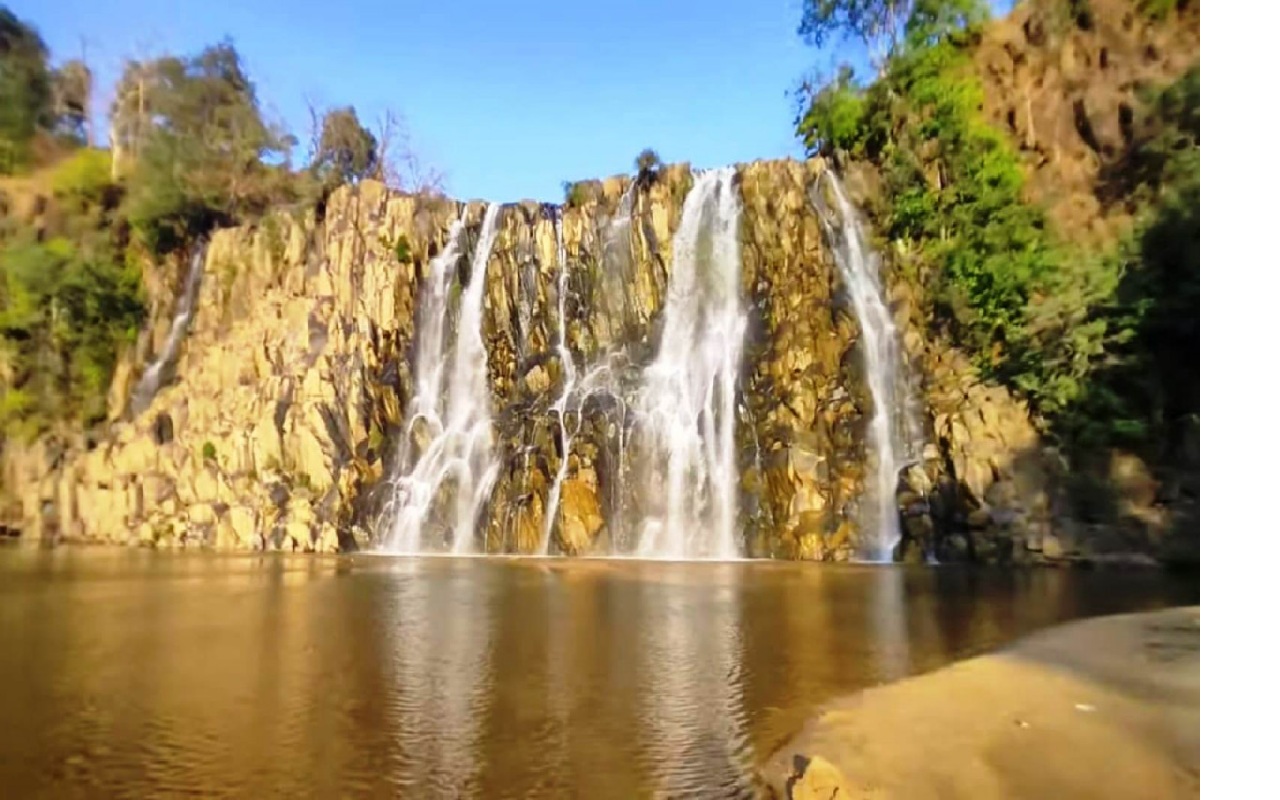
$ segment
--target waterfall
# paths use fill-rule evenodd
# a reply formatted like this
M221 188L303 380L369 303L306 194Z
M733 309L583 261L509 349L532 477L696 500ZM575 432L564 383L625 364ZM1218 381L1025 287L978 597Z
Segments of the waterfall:
M637 556L652 558L680 559L697 558L726 559L739 557L736 514L738 483L734 435L736 394L746 321L740 298L739 198L733 183L736 171L731 166L698 174L687 198L673 245L673 263L665 302L661 342L656 360L645 369L637 406L640 468L628 471L636 479L646 482Z
M572 436L568 432L565 416L569 400L577 385L577 369L567 343L567 330L566 301L568 290L568 273L561 214L555 216L556 253L558 270L557 285L558 334L556 348L559 360L562 386L561 393L552 407L556 414L559 427L560 463L548 497L547 507L544 518L544 527L540 553L549 554L551 535L559 502L563 482L567 473ZM576 416L580 427L581 413Z
M869 557L875 560L890 560L901 535L896 498L899 470L907 465L910 433L916 423L909 397L899 373L903 365L897 332L880 284L878 260L865 244L857 215L834 174L828 170L825 176L833 191L839 216L839 226L833 226L825 215L820 215L837 245L832 249L861 327L860 344L874 409L868 428L874 472L862 502L863 531L874 531Z
M452 226L445 251L428 264L427 285L421 290L415 368L415 385L402 438L387 527L383 540L385 549L395 552L419 552L426 534L429 552L471 553L475 549L476 527L481 508L498 474L499 464L492 450L492 433L487 380L487 360L482 333L483 302L487 263L495 240L501 206L493 203L487 207L476 248L470 260L470 278L461 295L451 348L447 320L452 285L461 278L456 269L461 255L463 226L460 220Z
M131 398L130 409L132 415L136 416L146 410L163 384L168 370L177 356L177 351L193 317L204 268L206 249L206 242L201 241L195 246L176 313L167 336L159 352L145 369Z

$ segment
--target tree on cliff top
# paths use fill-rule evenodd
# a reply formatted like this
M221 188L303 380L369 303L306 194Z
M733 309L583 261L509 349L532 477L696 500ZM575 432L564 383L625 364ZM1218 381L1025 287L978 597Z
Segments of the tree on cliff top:
M189 58L167 56L147 62L131 62L126 68L112 107L113 150L128 152L137 160L128 182L128 217L147 245L157 252L165 252L221 220L231 220L246 212L258 210L268 202L274 174L265 162L285 156L292 139L263 119L256 92L233 45L225 40Z
M90 99L92 95L92 73L83 60L73 59L62 64L51 74L53 127L55 132L79 143L91 143L90 128Z
M801 23L798 32L808 44L821 47L833 40L857 39L865 46L870 63L882 75L887 61L906 42L919 45L945 31L966 27L984 18L988 12L987 4L982 0L804 0Z
M46 124L49 107L50 86L47 62L48 56L47 48L37 32L17 17L6 7L0 5L0 174L12 171L26 161L30 143L36 132Z
M329 109L317 126L318 130L313 136L314 151L310 168L327 189L373 176L378 168L379 149L377 140L370 130L362 125L353 107L346 107Z

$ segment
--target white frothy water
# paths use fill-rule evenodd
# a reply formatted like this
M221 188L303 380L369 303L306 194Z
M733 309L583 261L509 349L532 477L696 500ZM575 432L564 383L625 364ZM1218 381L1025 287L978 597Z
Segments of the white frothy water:
M428 285L422 290L414 391L401 444L400 470L395 479L384 548L393 552L422 552L425 532L429 541L426 551L466 554L476 551L476 526L480 511L497 476L500 465L493 452L487 377L487 360L482 333L483 300L487 264L496 236L501 206L494 204L487 207L471 266L469 282L463 291L451 348L446 323L450 292L460 255L462 222L454 222L445 252L429 263ZM453 490L452 509L438 508L447 489ZM431 528L438 526L453 533L451 543ZM416 444L422 448L416 460L410 456Z
M632 472L632 479L645 482L643 515L635 554L647 558L678 559L731 559L741 556L737 540L737 470L735 440L735 397L747 319L739 299L740 255L738 232L741 205L733 182L735 171L731 166L699 174L684 204L681 221L673 243L673 264L665 304L661 344L656 360L646 368L641 392L636 402L641 468Z
M881 287L877 259L865 244L857 215L834 174L828 171L826 177L835 197L840 224L830 230L838 244L833 250L861 328L860 344L864 358L866 375L874 407L868 430L873 472L862 503L864 531L874 531L872 547L866 555L873 560L890 561L901 536L896 498L899 471L908 464L910 437L903 429L912 427L909 411L912 407L899 379L902 364L898 335ZM895 415L905 419L904 424L895 425Z
M176 358L178 349L193 317L204 268L206 243L202 241L197 244L193 254L175 316L167 336L158 354L145 369L131 398L130 410L134 417L147 409L164 382L166 372Z
M563 482L566 476L569 462L569 450L573 436L568 430L565 416L569 400L577 385L577 369L567 343L567 329L566 302L568 290L568 272L561 215L557 214L555 221L558 275L557 283L558 333L556 348L560 364L562 383L561 393L552 407L556 414L559 427L560 461L556 476L549 492L540 552L545 555L549 553L551 536L556 517ZM581 417L580 412L577 416L579 426Z

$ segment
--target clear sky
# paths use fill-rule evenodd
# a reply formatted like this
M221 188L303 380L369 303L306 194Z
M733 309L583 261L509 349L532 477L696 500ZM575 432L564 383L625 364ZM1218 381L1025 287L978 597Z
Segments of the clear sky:
M87 60L100 76L99 111L104 109L121 60L130 55L189 54L225 36L231 36L255 80L262 105L305 139L307 94L331 104L353 104L366 121L385 107L395 107L409 124L419 156L444 172L448 194L461 198L559 200L562 181L628 172L638 151L651 146L667 161L689 161L699 168L802 153L790 126L794 112L788 91L809 69L832 66L832 56L807 48L796 33L801 0L490 0L484 3L443 0L7 0L18 16L36 25L57 60L78 55L85 39Z

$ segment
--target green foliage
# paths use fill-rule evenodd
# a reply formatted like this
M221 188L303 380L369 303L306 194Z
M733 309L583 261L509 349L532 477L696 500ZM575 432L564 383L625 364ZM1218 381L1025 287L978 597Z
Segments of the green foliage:
M0 173L54 164L17 186L47 198L36 225L8 214L9 195L0 195L0 388L4 430L34 432L75 420L92 425L102 418L116 361L144 319L140 258L162 266L160 256L184 250L216 226L261 220L268 208L289 204L311 216L326 189L322 181L354 181L376 170L380 144L349 108L332 110L316 133L312 169L294 171L287 156L296 140L266 121L254 87L234 46L227 40L188 56L169 55L126 63L114 90L110 110L110 153L88 148L93 75L86 64L75 59L53 67L38 33L0 4ZM283 253L285 242L273 220L267 220L265 235L275 257ZM388 243L401 263L413 260L408 241ZM396 130L389 118L382 128L390 139Z
M361 124L353 107L329 109L322 120L319 140L312 160L311 169L325 187L331 189L343 183L351 183L374 175L378 165L377 141L373 134Z
M35 416L36 398L24 388L9 388L0 395L0 434L22 441L31 441L39 432L40 428Z
M1179 0L1139 0L1139 10L1147 17L1154 20L1162 20L1168 17L1178 6Z
M208 461L216 461L217 453L215 445L210 441L205 441L202 446L201 452L203 460Z
M156 254L168 253L219 224L249 213L261 212L274 198L277 174L266 162L283 154L291 140L263 120L255 90L232 43L224 41L186 59L168 56L150 62L129 64L117 91L112 122L125 146L134 152L137 164L128 182L127 216L142 242Z
M30 143L36 132L49 122L50 83L47 61L48 51L42 39L34 29L19 19L6 7L0 5L0 174L12 172L27 164Z
M1150 132L1121 170L1133 184L1116 189L1126 196L1158 198L1135 238L1116 254L1098 255L1072 249L1049 230L1042 210L1023 199L1023 175L1016 151L982 116L982 86L968 69L966 45L987 11L981 2L914 1L878 82L858 87L847 68L821 88L805 85L796 131L812 154L848 153L879 166L886 200L877 220L886 236L905 244L932 305L933 316L986 374L1020 390L1056 430L1075 440L1147 437L1154 431L1152 410L1160 406L1159 418L1198 409L1198 398L1166 399L1180 381L1194 383L1181 360L1159 335L1185 352L1196 352L1198 331L1198 70L1151 100ZM801 32L817 42L853 25L847 14L876 4L808 0ZM1106 420L1106 430L1086 431L1086 420Z
M798 134L810 154L828 156L840 151L862 156L861 139L862 125L867 113L866 95L854 82L852 69L843 65L832 80L820 86L808 81L801 85L799 98L800 114L796 120Z
M566 205L572 208L580 207L586 205L592 198L589 181L574 182L566 181L561 184L564 191L565 201Z
M652 148L646 148L635 158L635 166L638 182L643 186L650 186L655 182L663 165L662 160Z
M82 60L74 59L61 65L50 74L51 92L51 124L53 132L65 139L80 145L90 144L88 133L90 106L93 88L92 72Z
M1106 326L1108 349L1085 394L1061 421L1074 440L1091 447L1115 442L1148 447L1157 458L1175 450L1181 425L1199 413L1199 279L1200 275L1199 70L1197 66L1162 91L1147 95L1146 112L1140 126L1146 132L1133 146L1128 177L1137 184L1125 187L1138 205L1138 225L1116 254L1119 280L1111 297L1095 308L1090 322Z
M1128 158L1123 161L1115 177L1124 192L1136 195L1140 201L1153 202L1161 191L1176 191L1193 179L1199 180L1199 130L1200 124L1199 91L1200 77L1198 64L1172 84L1157 91L1146 90L1142 95L1146 112L1136 127L1142 131Z
M67 239L50 239L41 243L27 237L7 243L0 251L0 263L4 263L3 296L0 300L0 333L15 356L17 378L9 391L19 390L39 401L24 408L22 412L45 420L68 412L87 422L97 421L105 411L105 396L120 347L133 340L146 313L141 297L140 271L134 265L111 260L98 251L86 251Z
M1046 231L1043 213L1022 201L1023 178L1016 154L981 115L982 91L978 81L965 73L963 47L972 24L984 14L974 3L914 2L906 23L904 43L887 62L885 78L863 90L854 85L848 72L815 94L798 130L812 152L847 151L880 164L889 200L883 221L888 237L913 244L929 266L926 283L937 315L986 372L1010 381L1051 407L1067 401L1076 389L1073 376L1082 366L1079 352L1090 350L1090 342L1060 337L1061 322L1076 315L1083 298L1050 291L1062 257ZM1035 308L1043 299L1053 307Z
M84 148L77 151L57 165L50 176L50 183L55 197L68 198L87 204L104 202L113 184L111 176L111 161L109 152L90 148Z
M162 255L178 250L183 244L194 240L228 218L215 205L189 193L171 170L155 154L159 144L148 152L153 156L143 160L131 178L125 208L127 218L138 240L153 254Z
M394 249L397 262L406 266L412 263L412 253L410 244L405 236L402 233L395 242Z

